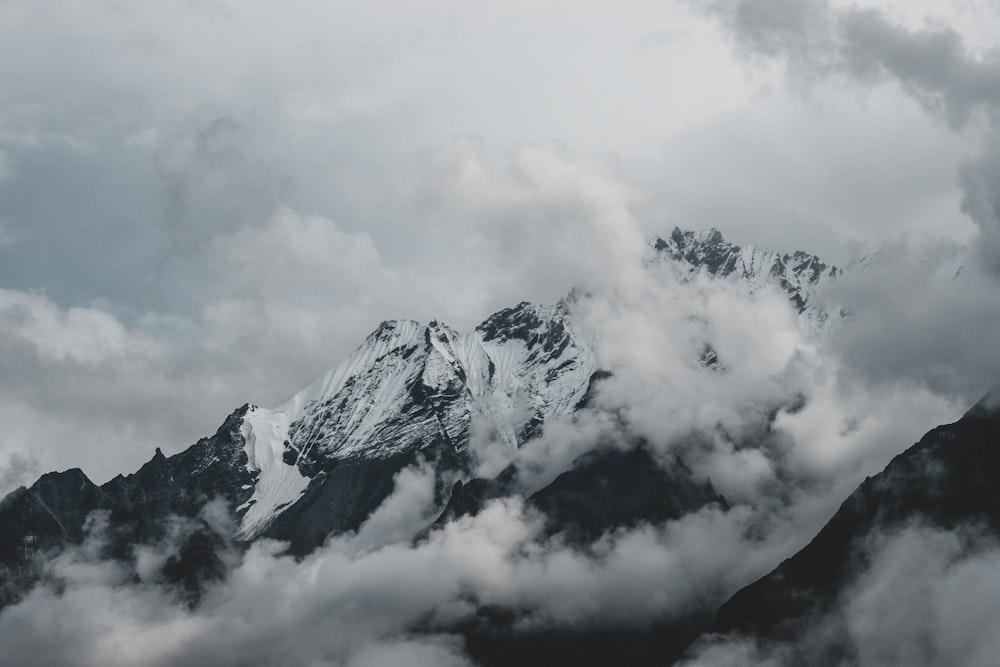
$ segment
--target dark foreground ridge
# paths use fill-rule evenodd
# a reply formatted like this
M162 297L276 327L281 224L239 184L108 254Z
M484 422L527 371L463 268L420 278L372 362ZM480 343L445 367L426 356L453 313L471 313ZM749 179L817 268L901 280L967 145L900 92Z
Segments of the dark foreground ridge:
M729 633L794 645L817 619L835 614L837 602L853 582L871 565L867 542L869 536L892 533L910 525L925 525L950 530L968 527L971 533L1000 537L1000 386L996 387L955 423L935 428L902 454L896 456L879 475L866 479L808 545L769 574L735 594L717 613L709 631L716 633ZM821 654L830 665L855 658L844 633L828 630L824 646L809 646L813 660Z

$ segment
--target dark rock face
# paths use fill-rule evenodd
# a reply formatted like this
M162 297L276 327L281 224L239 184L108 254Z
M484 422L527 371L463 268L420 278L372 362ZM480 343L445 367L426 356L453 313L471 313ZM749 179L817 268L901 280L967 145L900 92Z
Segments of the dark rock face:
M993 391L956 423L935 428L911 448L894 458L882 473L866 480L843 504L833 518L807 546L768 575L737 593L718 611L710 631L721 633L735 632L765 639L787 640L797 638L812 618L830 611L846 588L871 563L864 547L869 535L894 531L914 522L947 529L971 526L1000 536L1000 415L997 389ZM830 649L848 651L844 646Z
M322 545L328 536L358 529L365 520L394 490L394 474L417 461L414 454L408 453L380 459L352 458L340 461L318 473L304 495L264 532L262 536L289 542L289 553L300 556L305 555Z
M434 526L440 526L464 516L474 516L481 512L487 503L491 500L508 496L514 491L502 482L496 479L491 480L479 478L475 478L466 482L459 480L453 485L448 503L436 521Z
M565 328L560 320L543 320L539 315L534 305L528 302L522 302L517 305L497 312L476 328L483 333L483 341L497 341L502 342L512 339L517 339L527 342L529 349L540 344L545 352L550 353L565 340Z
M725 509L729 507L723 497L715 493L710 483L698 483L692 479L690 470L678 459L664 467L642 443L630 449L621 449L608 445L586 453L575 460L572 468L526 499L526 506L546 515L546 534L551 537L558 535L572 546L585 547L609 531L620 528L632 528L644 523L659 524L679 518L713 504ZM453 485L448 503L434 525L439 526L462 516L478 514L493 499L519 494L516 468L510 466L494 479L477 478Z
M442 482L447 473L459 470L465 458L455 451L449 442L441 439L420 450L404 452L378 459L358 457L330 461L313 479L305 495L280 516L278 520L264 532L262 536L289 542L289 554L304 556L322 545L329 536L357 530L395 489L394 476L404 468L426 461L438 471L436 497L442 504L447 493Z
M78 469L46 474L30 488L20 488L0 502L0 566L3 584L0 588L0 607L15 601L41 576L44 558L66 547L78 545L85 539L85 524L94 511L105 511L108 521L103 557L127 561L137 545L155 545L167 536L171 518L189 522L189 529L180 534L176 553L169 557L162 573L165 582L179 584L194 597L204 579L221 576L225 571L216 553L225 541L200 514L210 501L221 500L231 512L249 497L253 479L247 469L239 427L245 406L231 415L213 437L203 439L184 452L167 459L158 449L153 458L135 473L117 477L102 486L95 485Z
M196 516L206 503L217 498L225 501L234 508L249 498L253 477L246 467L247 460L240 428L241 419L246 410L246 405L230 415L214 436L202 440L186 450L169 458L158 451L152 460L140 468L137 472L124 477L118 476L100 488L107 501L101 507L110 510L112 524L118 526L130 525L139 537L151 538L159 535L161 519L171 515L186 517Z
M560 534L571 544L583 545L591 543L607 531L618 528L631 528L643 523L657 524L676 519L714 503L726 508L726 501L714 491L709 483L699 484L692 479L690 470L677 458L670 467L662 466L647 448L641 445L628 450L605 447L589 452L575 461L572 469L558 476L552 483L529 498L528 504L546 514L548 534Z

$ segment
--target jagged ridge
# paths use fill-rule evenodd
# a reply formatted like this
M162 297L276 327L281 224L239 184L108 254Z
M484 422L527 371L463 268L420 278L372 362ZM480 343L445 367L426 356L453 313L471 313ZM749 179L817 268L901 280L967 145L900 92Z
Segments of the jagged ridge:
M776 285L786 291L800 314L807 309L817 287L825 281L840 275L843 271L835 266L828 265L816 256L800 251L790 254L765 251L752 245L739 246L725 240L717 229L712 228L699 232L685 231L675 228L667 240L657 236L650 244L657 253L692 271L705 271L713 276L743 282L751 291L770 284Z
M256 493L246 504L239 536L247 540L261 534L280 513L305 496L310 486L326 482L316 476L339 461L361 458L382 461L417 451L440 449L461 453L467 447L472 427L484 429L512 448L535 435L544 420L571 412L584 395L596 367L590 345L574 325L568 300L551 307L523 303L495 314L470 333L464 335L437 321L424 326L412 321L385 321L346 361L274 411L251 407L244 425L249 465L256 474Z

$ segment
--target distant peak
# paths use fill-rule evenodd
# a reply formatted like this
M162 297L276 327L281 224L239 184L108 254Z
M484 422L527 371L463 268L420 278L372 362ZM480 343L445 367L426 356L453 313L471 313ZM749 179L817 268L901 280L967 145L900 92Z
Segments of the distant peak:
M709 227L698 230L685 230L675 226L670 236L675 239L680 237L700 241L708 241L715 242L724 240L722 233L718 228L713 227Z
M649 243L657 252L672 251L684 251L695 247L720 246L732 246L717 228L711 227L699 231L683 230L676 226L667 239L656 235Z
M839 275L840 269L828 265L812 254L799 250L789 255L765 250L752 245L738 245L726 240L717 228L712 227L695 232L675 227L668 238L656 237L649 242L658 261L669 260L691 273L705 272L711 275L745 283L751 290L773 283L785 291L801 314L806 308L812 291L821 280Z

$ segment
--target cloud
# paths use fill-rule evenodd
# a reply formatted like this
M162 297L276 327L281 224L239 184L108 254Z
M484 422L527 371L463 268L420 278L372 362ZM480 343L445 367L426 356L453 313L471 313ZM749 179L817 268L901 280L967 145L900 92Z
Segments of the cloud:
M995 279L976 259L978 249L963 249L940 239L928 238L904 238L882 244L868 259L867 264L847 273L820 296L831 309L845 308L852 311L851 323L837 332L830 344L845 363L859 375L862 383L898 381L923 384L936 393L958 397L971 406L1000 376L1000 358L991 342L981 334L1000 326L1000 302L996 297Z
M861 664L885 664L904 662L915 665L948 664L987 665L994 659L999 644L992 630L1000 617L997 595L1000 582L995 575L1000 559L1000 552L991 538L984 540L961 530L952 531L916 526L890 536L881 536L872 547L875 564L857 581L844 606L849 635L856 646Z
M152 159L163 186L165 202L164 220L170 241L168 256L198 253L202 245L214 233L255 227L265 222L277 208L288 180L274 164L273 149L263 144L264 138L258 128L227 116L217 116L191 128L185 128L178 136L158 138L155 132L139 136L148 138L154 149Z
M6 382L0 409L10 425L1 437L7 452L36 452L43 469L80 466L98 482L137 467L160 445L168 455L213 432L227 412L244 403L278 405L343 358L383 319L441 320L468 331L492 312L526 299L552 303L577 284L609 282L625 292L640 278L644 238L629 210L634 194L604 158L576 154L557 145L526 145L495 165L494 157L460 140L427 157L435 166L414 173L406 188L420 205L412 251L404 263L390 263L370 231L282 206L260 221L190 230L199 239L183 264L199 290L197 311L181 316L150 309L136 313L106 301L66 308L44 293L8 289L0 292L0 318ZM240 177L229 173L223 184Z
M621 284L634 278L640 270L646 240L631 210L639 195L617 170L613 162L600 156L576 153L557 143L521 143L499 162L480 140L469 138L456 141L424 159L411 185L410 196L423 229L430 232L432 242L457 253L449 262L462 275L468 275L492 290L479 297L489 303L516 303L526 294L536 301L552 303L575 287Z
M864 82L893 81L929 110L941 113L956 127L966 124L977 107L990 107L1000 100L1000 92L995 83L1000 72L1000 63L988 56L978 57L967 49L961 36L954 28L938 25L914 29L894 21L880 9L855 6L840 8L825 0L804 0L789 6L773 0L740 0L736 2L695 2L719 20L740 47L755 55L786 60L791 75L808 82L832 76L844 76Z
M1000 215L1000 194L996 189L997 177L1000 173L1000 143L997 138L997 130L995 127L983 140L979 153L975 158L964 164L959 174L959 179L963 189L962 211L975 221L980 231L977 248L988 269L995 273L1000 273L1000 225L995 224Z
M959 180L963 190L962 209L979 228L981 241L977 244L983 264L996 274L1000 263L996 240L1000 223L995 204L995 165L997 105L1000 100L1000 61L994 53L972 54L955 28L939 25L913 29L892 20L878 8L836 8L827 0L806 0L790 5L772 0L740 0L736 2L705 2L695 3L716 18L741 48L754 55L783 60L792 78L809 84L837 77L866 84L889 82L899 87L914 100L955 129L988 127L978 155L963 165Z
M393 659L404 651L438 664L467 664L459 629L482 606L516 611L516 629L645 627L652 621L708 614L736 589L759 576L796 548L838 503L844 490L792 485L787 505L774 504L763 491L746 494L732 510L708 509L661 526L645 526L607 534L585 552L542 538L542 517L525 509L519 497L491 501L479 515L452 521L416 544L409 538L434 518L434 469L423 463L398 473L392 494L356 533L333 536L323 548L299 561L283 554L283 545L261 540L234 561L225 580L210 586L199 605L189 609L155 574L181 531L169 531L165 543L136 549L132 564L100 560L100 516L91 525L91 538L81 547L64 553L52 563L49 583L38 587L19 604L0 612L0 633L12 661L31 656L35 664L177 664L234 665L246 663L354 664ZM585 412L580 421L524 447L521 462L561 460L552 450L593 431L586 420L597 416ZM813 403L834 411L842 397L834 394L812 397ZM837 474L855 484L857 475L848 456ZM224 529L233 525L214 508L206 516ZM740 454L713 444L720 460L737 459ZM132 568L140 574L140 583L123 586ZM790 447L812 446L791 436ZM794 423L779 426L792 433Z
M823 659L831 654L848 656L851 663L862 667L892 664L925 665L957 664L988 665L996 658L997 640L993 631L1000 611L996 601L998 581L995 575L1000 554L994 538L967 527L950 530L915 524L893 532L872 535L865 546L870 565L859 572L834 609L822 617L811 619L809 626L796 637L784 642L765 642L736 638L710 638L695 650L685 666L739 664L760 667Z

